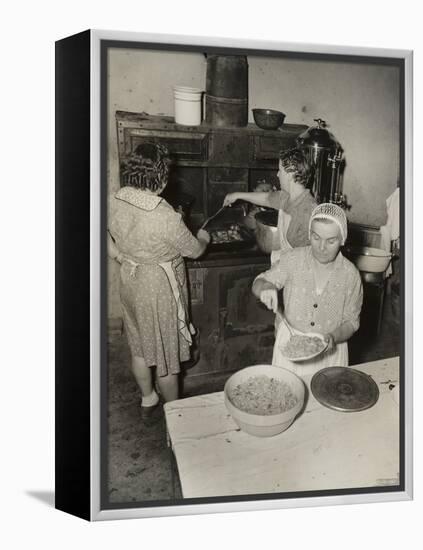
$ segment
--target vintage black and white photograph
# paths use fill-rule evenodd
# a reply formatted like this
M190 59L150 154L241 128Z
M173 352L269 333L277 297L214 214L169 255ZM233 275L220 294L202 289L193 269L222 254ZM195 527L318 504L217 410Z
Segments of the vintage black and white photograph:
M104 230L106 282L105 337L102 370L102 457L101 506L106 509L339 495L395 493L404 490L404 373L405 363L403 311L405 162L404 155L404 60L376 53L372 56L191 46L109 41L103 43L101 68Z

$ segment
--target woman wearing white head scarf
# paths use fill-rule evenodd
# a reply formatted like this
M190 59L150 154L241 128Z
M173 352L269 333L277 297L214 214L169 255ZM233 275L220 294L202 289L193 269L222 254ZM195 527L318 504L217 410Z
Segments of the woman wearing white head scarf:
M359 318L362 305L363 294L360 274L354 265L341 254L340 249L347 237L347 223L344 211L338 206L328 203L317 206L313 211L309 223L310 246L293 249L284 256L284 262L280 262L266 272L258 276L253 284L253 293L270 309L276 312L278 305L278 290L284 288L284 314L286 322L292 327L294 332L305 333L312 332L322 334L328 344L327 351L314 359L296 364L284 357L282 350L290 336L286 323L281 323L277 334L272 362L300 374L312 374L327 366L348 366L348 351L347 342L359 327Z

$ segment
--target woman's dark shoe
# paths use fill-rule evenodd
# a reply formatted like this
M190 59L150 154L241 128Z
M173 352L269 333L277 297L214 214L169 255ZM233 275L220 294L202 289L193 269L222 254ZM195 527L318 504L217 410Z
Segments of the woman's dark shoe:
M197 364L200 359L200 331L198 328L196 333L193 337L193 342L191 348L191 356L189 360L183 363L184 367L188 369L192 367Z
M162 416L161 411L162 411L162 407L160 403L155 404L157 405L151 406L140 406L141 412L141 418L143 423L147 426L151 426L157 423L161 420Z

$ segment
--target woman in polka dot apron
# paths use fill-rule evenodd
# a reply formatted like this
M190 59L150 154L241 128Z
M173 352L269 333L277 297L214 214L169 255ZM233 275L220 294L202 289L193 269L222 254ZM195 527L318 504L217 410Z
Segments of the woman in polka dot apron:
M340 248L345 242L347 235L347 223L344 211L336 205L325 203L314 208L309 223L310 246L293 249L284 255L284 259L266 272L258 276L253 284L253 293L270 309L276 312L278 305L277 291L283 288L285 309L284 314L286 322L292 327L293 332L305 333L312 332L322 334L328 344L326 351L316 358L302 362L292 362L283 355L282 351L290 336L289 330L285 323L281 323L278 330L275 343L272 363L288 369L300 375L313 374L326 366L348 366L348 350L347 341L358 329L363 297L361 278L355 266L341 254Z
M181 216L159 195L167 185L170 161L166 147L148 142L138 147L135 153L123 162L121 168L124 186L109 199L108 240L109 256L120 262L120 293L124 325L132 357L132 369L142 394L142 413L147 417L159 401L154 387L153 366L163 400L170 401L178 398L178 374L180 370L180 362L190 359L190 347L194 330L189 320L187 303L188 299L186 272L183 257L197 258L203 253L210 240L209 234L201 229L195 238L184 224Z

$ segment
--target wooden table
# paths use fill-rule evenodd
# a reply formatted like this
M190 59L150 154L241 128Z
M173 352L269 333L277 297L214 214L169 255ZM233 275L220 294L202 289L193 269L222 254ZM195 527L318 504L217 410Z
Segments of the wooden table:
M169 442L176 459L183 497L187 498L287 492L399 485L399 407L389 384L399 385L399 359L397 357L359 365L353 367L372 376L379 388L380 395L377 403L368 410L350 413L339 412L326 408L316 401L310 391L305 411L286 432L270 438L257 438L240 431L226 410L222 392L215 393L178 400L165 405L165 415ZM310 375L303 380L310 387Z

